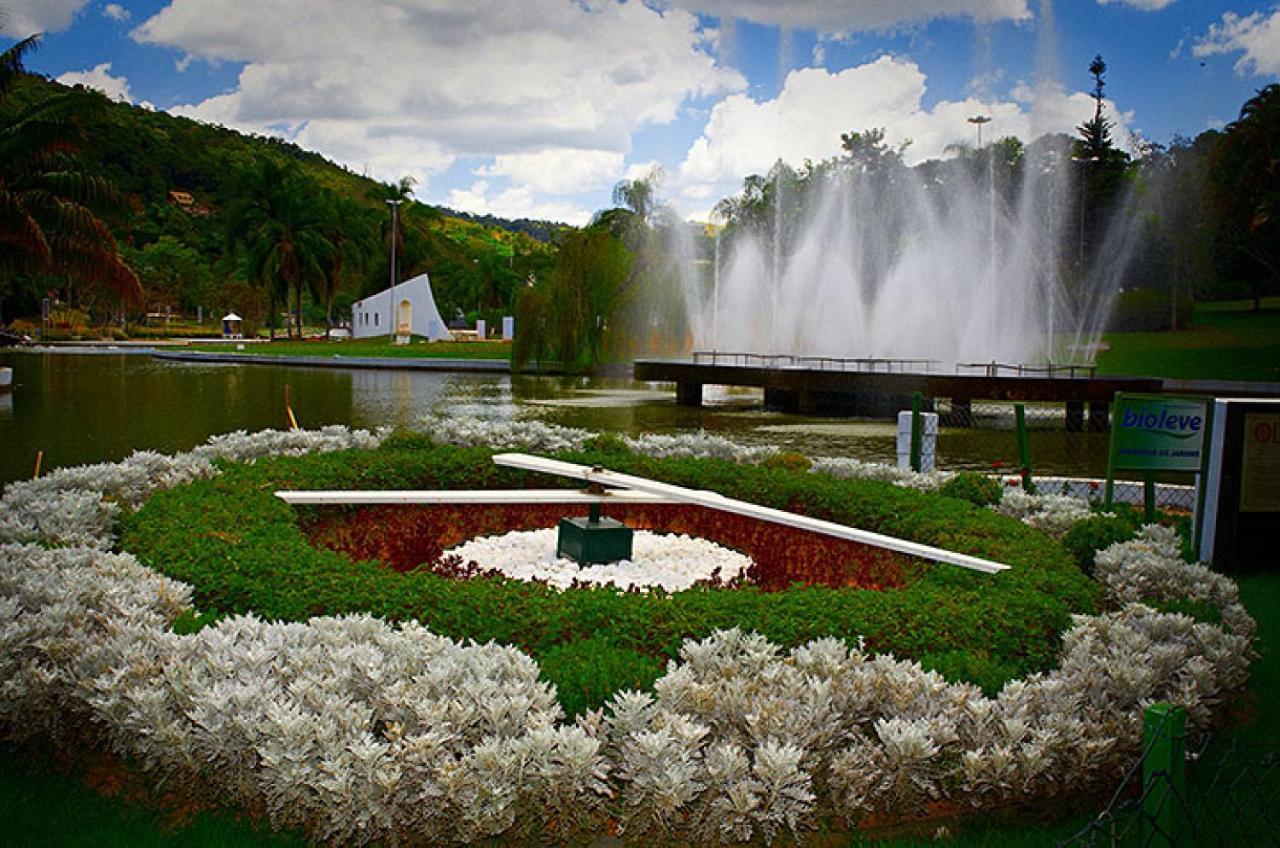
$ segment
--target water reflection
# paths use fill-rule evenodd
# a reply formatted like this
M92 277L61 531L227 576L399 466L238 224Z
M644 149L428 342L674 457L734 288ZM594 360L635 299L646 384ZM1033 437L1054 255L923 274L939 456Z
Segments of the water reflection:
M316 368L165 362L146 356L0 353L0 363L14 368L15 392L0 398L0 482L28 476L37 451L45 450L45 468L118 459L135 450L185 451L216 433L286 426L284 399L287 384L297 420L308 428L337 422L367 428L390 426L413 427L424 418L436 415L485 420L534 420L600 431L677 433L704 429L750 445L770 444L815 455L851 456L866 460L893 461L895 432L888 422L793 416L761 409L758 392L732 390L708 391L710 403L700 409L678 406L668 388L625 380ZM1031 440L1037 472L1101 473L1105 469L1106 435L1038 429ZM1011 465L1017 453L1013 432L997 429L944 429L940 435L939 456L943 467L988 469L995 460Z

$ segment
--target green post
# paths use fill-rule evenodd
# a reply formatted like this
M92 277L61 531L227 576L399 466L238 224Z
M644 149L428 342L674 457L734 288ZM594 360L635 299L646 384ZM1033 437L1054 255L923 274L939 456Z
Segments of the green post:
M1185 763L1185 737L1186 709L1164 702L1160 702L1148 707L1144 714L1143 807L1143 845L1170 848L1178 844L1181 831L1186 800Z
M1147 523L1154 523L1156 516L1156 484L1153 472L1145 472L1143 481L1144 489L1144 521Z
M1112 409L1115 413L1110 433L1107 462L1107 467L1104 494L1104 505L1109 511L1113 504L1114 488L1114 476L1116 468L1116 454L1119 435L1120 421L1119 417L1123 393L1116 392L1112 401Z
M1032 477L1032 470L1030 457L1029 442L1025 413L1025 406L1022 402L1014 404L1020 468L1023 490L1029 493L1035 493L1035 487Z
M921 469L922 437L922 419L921 415L922 405L922 393L918 391L912 393L912 422L910 452L910 466L913 471L919 473Z

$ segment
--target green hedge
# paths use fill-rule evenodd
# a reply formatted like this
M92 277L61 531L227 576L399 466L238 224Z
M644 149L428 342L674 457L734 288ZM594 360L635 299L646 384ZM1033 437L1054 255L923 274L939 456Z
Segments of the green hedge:
M417 619L434 631L454 638L514 644L551 663L558 684L592 707L619 686L647 678L657 666L636 660L636 653L659 661L676 656L682 641L736 625L788 646L824 636L864 640L869 650L917 659L954 679L970 680L991 691L1008 679L1052 666L1071 613L1093 611L1097 591L1063 548L1038 531L967 502L869 481L845 481L788 469L737 465L713 460L657 460L621 452L566 454L561 458L660 479L1009 563L1013 569L993 577L943 565L925 568L912 585L894 592L795 586L785 591L696 589L676 594L625 594L608 588L557 592L539 585L489 578L455 582L422 570L399 574L371 561L354 562L342 554L313 547L298 525L299 512L272 495L279 488L509 488L569 485L564 481L493 466L489 450L433 446L421 437L397 436L378 449L273 459L250 466L229 465L221 476L155 494L137 513L126 517L122 544L153 568L191 584L204 621L222 614L253 612L268 619L305 620L308 616L366 611L390 620ZM572 681L571 645L592 639L594 649L626 652L602 659L583 672L592 679Z

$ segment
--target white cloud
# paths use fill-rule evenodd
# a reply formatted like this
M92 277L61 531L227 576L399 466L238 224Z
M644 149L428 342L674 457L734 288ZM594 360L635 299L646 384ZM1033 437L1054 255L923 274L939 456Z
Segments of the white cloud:
M59 31L68 26L82 7L86 5L87 0L9 0L0 7L3 11L0 15L0 34L15 38L24 38L33 34Z
M1098 0L1099 5L1123 5L1145 11L1156 11L1164 9L1173 4L1174 0Z
M787 0L670 0L672 5L719 18L739 18L761 24L812 30L828 33L883 30L905 25L924 23L939 18L966 18L986 22L1001 20L1026 20L1032 16L1026 0Z
M528 185L537 191L553 194L568 194L593 190L612 185L622 173L624 156L621 152L605 150L581 150L569 148L550 148L530 153L501 154L496 157L493 164L479 169L477 175L486 177L504 176L516 183Z
M791 71L778 98L760 103L744 95L729 96L715 106L701 136L694 142L679 170L678 191L685 206L704 199L710 192L722 197L737 191L744 176L766 172L779 157L796 166L808 159L818 161L841 153L840 136L845 132L884 127L888 144L895 146L910 140L904 156L912 164L946 155L948 145L975 142L975 130L966 120L979 113L993 118L984 128L985 139L1011 135L1028 140L1048 132L1073 133L1078 125L1093 115L1094 101L1087 93L1048 89L1034 92L1027 86L1017 87L1008 100L993 102L970 97L959 101L940 101L927 110L923 105L928 79L914 62L887 56L876 61L834 73L815 68ZM1116 123L1115 138L1123 145L1132 126L1133 114L1118 112L1114 103L1106 101L1107 115Z
M662 16L638 2L601 4L598 9L552 0L512 4L499 0L478 0L463 14L401 2L362 7L358 15L345 0L283 0L267 4L247 4L237 0L176 0L133 32L137 41L170 46L199 58L247 63L234 92L192 107L217 113L220 120L250 127L323 121L377 124L388 120L416 125L419 134L456 152L500 154L567 146L625 152L632 132L644 124L670 122L687 98L741 88L741 75L718 67L704 48L695 17L676 11Z
M577 226L585 225L591 219L591 214L585 207L565 202L538 202L531 186L516 186L493 194L487 181L481 180L474 183L470 189L453 189L443 205L456 210L477 213L488 213L502 217L515 218L522 217L568 223Z
M123 21L130 18L130 12L118 3L108 3L103 9L103 15L115 21Z
M1240 75L1266 76L1280 73L1280 9L1275 9L1268 15L1257 11L1243 18L1232 11L1224 13L1220 22L1212 25L1204 36L1197 40L1192 49L1193 55L1201 58L1209 56L1239 53L1243 54L1233 66Z
M127 78L120 76L111 76L110 71L112 66L110 62L105 62L89 70L65 72L57 78L57 82L70 86L81 85L99 91L114 100L127 103L133 102Z
M355 8L346 0L282 0L252 4L237 0L174 0L134 30L135 41L171 47L196 60L244 62L236 89L201 102L179 106L170 111L247 130L297 132L296 140L357 169L369 166L379 179L438 173L460 155L497 157L482 175L504 175L542 192L565 193L574 178L605 183L619 172L635 132L643 126L670 123L689 100L741 89L746 83L737 71L719 66L711 54L715 31L701 29L695 16L679 10L658 11L640 2L566 2L562 0L474 0L467 8L398 0Z

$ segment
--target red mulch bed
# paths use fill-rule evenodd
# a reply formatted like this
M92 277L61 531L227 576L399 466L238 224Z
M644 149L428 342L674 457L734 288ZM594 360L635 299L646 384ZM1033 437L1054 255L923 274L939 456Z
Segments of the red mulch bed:
M633 528L705 538L749 555L757 565L757 584L768 590L781 590L795 583L871 589L902 589L924 565L903 555L859 543L697 506L696 505L609 505L607 514ZM356 560L376 559L401 573L438 560L444 550L475 537L555 526L560 518L586 511L581 506L512 504L499 506L439 506L393 505L357 508L353 510L310 509L301 525L313 544L341 552Z

